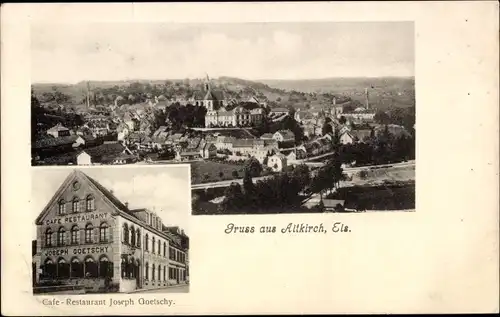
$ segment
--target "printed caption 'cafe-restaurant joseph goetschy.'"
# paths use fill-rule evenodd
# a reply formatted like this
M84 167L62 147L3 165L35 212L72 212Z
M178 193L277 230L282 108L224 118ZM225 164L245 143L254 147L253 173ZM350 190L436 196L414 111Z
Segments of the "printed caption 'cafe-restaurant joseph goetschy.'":
M127 203L123 204L114 195L95 180L79 170L74 170L65 180L36 220L37 230L36 253L34 257L34 264L36 268L36 284L44 280L58 280L70 284L81 284L84 280L102 284L104 280L111 278L111 282L119 283L119 292L125 292L139 288L157 288L186 282L188 278L188 237L177 227L166 227L155 213L146 209L129 209Z

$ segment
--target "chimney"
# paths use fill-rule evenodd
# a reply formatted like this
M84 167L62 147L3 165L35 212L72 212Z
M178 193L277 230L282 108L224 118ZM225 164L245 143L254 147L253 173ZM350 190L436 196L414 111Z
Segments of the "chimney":
M114 191L112 190L109 191L111 192L109 193L114 194Z
M365 88L365 105L366 109L369 109L369 97L368 88Z
M128 210L129 204L128 202L127 202L125 202L125 205Z

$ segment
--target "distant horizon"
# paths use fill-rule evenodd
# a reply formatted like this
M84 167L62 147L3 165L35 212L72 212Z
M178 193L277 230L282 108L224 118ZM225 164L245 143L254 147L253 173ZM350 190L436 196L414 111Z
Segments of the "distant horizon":
M204 78L206 72L213 77L236 77L241 75L256 80L289 80L338 77L344 78L405 77L415 75L415 34L414 23L409 21L392 21L388 22L288 22L252 23L81 23L33 23L31 30L31 74L33 82L44 83L79 83L84 78L92 78L96 81L151 80L167 77L176 78Z
M257 79L243 78L245 77L227 76L223 75L223 76L214 77L210 77L210 79L220 80L222 78L231 78L243 80L248 81L264 83L264 82L275 81L291 82L296 81L311 81L326 80L349 79L372 79L395 78L403 78L407 79L416 77L413 75L406 75L374 76L349 76L329 77L307 78L285 79L276 78L262 79L264 78ZM76 85L81 83L90 82L100 82L104 83L113 82L128 82L151 81L172 81L195 80L199 80L204 78L198 77L193 77L189 78L160 78L156 79L146 78L121 79L99 80L90 79L82 80L75 82L60 82L44 81L32 82L31 85L47 85L51 84L56 85Z

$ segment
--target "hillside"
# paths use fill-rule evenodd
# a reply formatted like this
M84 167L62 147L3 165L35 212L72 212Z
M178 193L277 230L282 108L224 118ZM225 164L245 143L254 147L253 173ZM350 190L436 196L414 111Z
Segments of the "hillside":
M231 77L220 77L211 80L211 84L214 89L225 91L227 98L234 98L238 100L244 100L253 96L268 103L271 107L313 107L331 104L334 95L339 100L356 100L364 103L364 94L365 88L369 88L370 103L373 108L384 110L397 107L405 108L415 106L414 78L340 78L297 80L269 80L253 81ZM100 81L91 81L89 84L95 97L95 104L111 104L119 96L131 104L143 102L148 98L161 95L167 98L180 97L186 98L190 96L196 91L203 89L203 81L199 79L172 79L168 80L129 80L104 82ZM81 82L73 85L63 84L33 84L32 89L42 104L53 103L63 103L73 105L83 104L85 98L87 82ZM54 93L59 95L54 97Z

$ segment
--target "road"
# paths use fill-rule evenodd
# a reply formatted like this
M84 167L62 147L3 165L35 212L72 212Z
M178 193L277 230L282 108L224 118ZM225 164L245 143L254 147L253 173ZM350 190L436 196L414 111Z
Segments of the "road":
M359 167L345 168L343 170L345 174L351 174L359 171L364 169L377 168L390 167L388 166L395 167L415 166L415 161L407 161L409 162L404 162L391 164L387 164L366 166ZM191 185L192 190L196 189L217 188L223 187L227 187L231 185L231 183L237 183L241 185L243 184L243 179L236 179L232 180L229 180L217 182L194 184ZM265 176L253 178L253 182L257 182L257 181L266 179L271 177L274 175Z
M148 293L146 294L155 293L189 293L189 285L184 285L182 286L178 286L165 288L148 290L137 292L135 293L141 293L139 294Z

